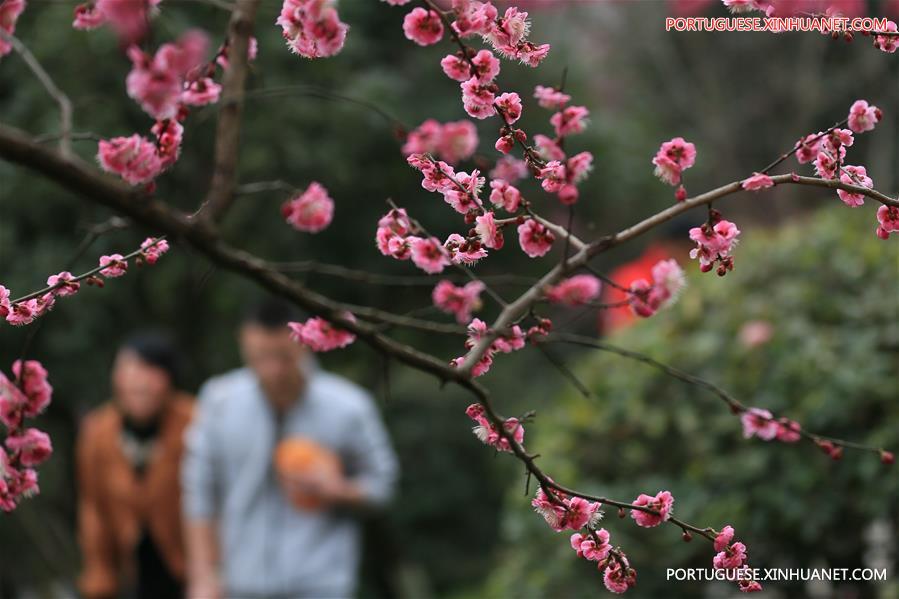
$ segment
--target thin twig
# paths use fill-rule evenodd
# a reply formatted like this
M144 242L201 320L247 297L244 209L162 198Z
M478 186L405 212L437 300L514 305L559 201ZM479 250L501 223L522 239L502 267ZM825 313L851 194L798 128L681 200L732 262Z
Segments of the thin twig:
M19 54L35 76L41 83L47 92L59 106L60 114L60 122L59 145L61 154L65 158L71 158L72 154L71 143L72 117L72 104L67 95L61 91L30 50L19 39L0 28L0 38L9 43L15 51Z

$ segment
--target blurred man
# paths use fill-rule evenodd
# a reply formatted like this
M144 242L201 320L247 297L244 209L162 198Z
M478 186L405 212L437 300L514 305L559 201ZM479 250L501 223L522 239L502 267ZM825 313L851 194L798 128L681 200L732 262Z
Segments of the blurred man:
M390 499L397 474L397 461L370 395L347 380L318 369L304 347L291 340L287 324L292 315L289 305L269 300L246 315L238 336L245 367L212 379L201 389L198 416L188 433L183 478L184 509L187 529L189 598L196 599L242 598L337 598L355 594L361 541L358 517L365 509L383 506Z

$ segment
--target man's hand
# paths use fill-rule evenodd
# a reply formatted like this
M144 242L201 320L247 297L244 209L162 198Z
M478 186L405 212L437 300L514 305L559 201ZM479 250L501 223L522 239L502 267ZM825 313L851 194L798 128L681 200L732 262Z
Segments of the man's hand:
M218 558L218 547L215 522L210 520L193 520L187 519L185 523L185 536L187 555L187 599L225 599L217 568Z
M290 496L295 494L308 497L319 501L328 506L358 506L365 503L365 495L359 486L354 482L341 474L324 469L316 469L307 472L299 473L286 473L281 475L281 483Z
M224 599L221 586L218 575L214 572L210 572L202 575L190 576L186 595L187 599Z

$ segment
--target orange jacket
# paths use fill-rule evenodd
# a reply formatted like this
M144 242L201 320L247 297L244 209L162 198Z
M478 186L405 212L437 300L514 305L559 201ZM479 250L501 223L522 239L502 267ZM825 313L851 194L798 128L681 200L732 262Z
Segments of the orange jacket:
M166 408L153 456L141 478L137 476L121 448L122 417L112 402L94 410L86 417L79 434L77 445L77 466L79 497L79 538L83 555L83 570L78 582L81 592L88 598L113 597L119 593L125 581L133 580L136 571L133 559L142 529L147 528L162 557L175 577L184 578L185 562L180 513L180 489L179 474L184 445L183 436L192 414L193 398L186 394L179 394Z

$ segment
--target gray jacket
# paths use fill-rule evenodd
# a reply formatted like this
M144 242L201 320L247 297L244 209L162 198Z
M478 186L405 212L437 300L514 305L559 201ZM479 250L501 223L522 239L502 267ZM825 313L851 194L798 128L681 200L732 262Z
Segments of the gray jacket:
M374 505L384 505L390 500L397 475L397 461L379 415L369 395L363 389L338 376L311 367L303 395L279 422L251 370L244 368L210 379L199 392L199 411L187 435L187 448L182 474L184 512L187 519L213 519L217 520L223 580L228 598L245 597L349 597L355 592L360 549L359 522L349 514L336 511L303 511L291 506L277 482L272 465L273 449L280 438L298 436L309 438L337 452L349 477L361 485Z

